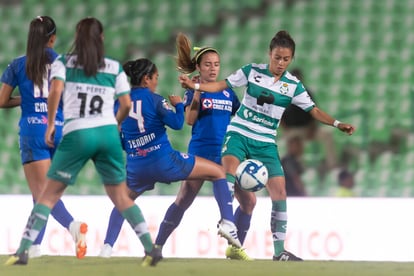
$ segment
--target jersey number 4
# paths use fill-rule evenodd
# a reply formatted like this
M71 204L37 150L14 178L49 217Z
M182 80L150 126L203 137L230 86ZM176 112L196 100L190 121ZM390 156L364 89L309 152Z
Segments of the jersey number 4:
M132 108L130 109L129 116L137 121L138 131L139 129L140 133L145 133L144 118L142 114L142 101L140 100L136 100L138 101L134 101L133 104Z

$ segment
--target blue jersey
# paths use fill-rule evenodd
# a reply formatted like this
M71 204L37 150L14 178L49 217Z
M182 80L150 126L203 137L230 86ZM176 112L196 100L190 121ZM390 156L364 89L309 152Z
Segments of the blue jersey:
M133 88L130 93L132 104L129 115L123 122L121 126L121 134L123 147L127 154L127 162L126 166L127 174L127 184L130 189L139 193L153 189L156 182L160 182L169 183L187 178L194 166L195 160L194 156L180 153L172 148L167 135L165 125L177 130L182 128L184 120L184 107L182 103L175 105L176 112L173 111L166 100L161 96L152 92L147 88ZM115 112L119 107L118 100L115 104Z
M173 150L167 136L165 125L177 130L182 128L184 120L184 108L182 102L175 107L176 112L173 111L166 100L160 95L153 93L147 88L138 87L131 90L131 95L132 106L128 116L123 122L121 127L122 141L124 149L127 153L128 158L137 159L144 159L155 158L166 153ZM119 103L115 103L115 111L118 109Z
M21 98L21 116L19 124L20 130L20 135L25 136L39 136L43 137L47 126L47 101L49 90L49 84L48 76L45 76L43 83L43 87L39 87L32 82L26 75L26 56L22 56L13 60L2 74L1 81L2 82L14 88L18 85ZM56 135L60 137L63 124L63 120L62 105L59 106L56 118ZM49 76L50 70L50 65L57 56L56 52L50 48L46 48L46 50L49 55L50 61L47 72Z
M235 113L239 107L240 103L234 91L229 88L218 93L214 93L202 92L200 96L200 106L197 120L192 128L192 136L189 145L188 152L197 155L207 158L209 156L221 156L221 148L226 130L231 118ZM184 104L186 106L190 105L193 98L194 93L193 89L185 91Z

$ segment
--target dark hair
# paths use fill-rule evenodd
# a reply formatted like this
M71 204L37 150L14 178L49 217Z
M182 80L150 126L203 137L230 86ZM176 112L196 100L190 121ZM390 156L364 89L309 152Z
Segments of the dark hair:
M352 177L353 175L352 173L345 169L341 171L340 172L338 175L338 181L341 182L349 177Z
M73 43L71 54L76 54L77 56L75 66L82 66L84 72L87 77L96 75L99 69L105 67L104 58L103 29L101 22L97 19L92 17L87 17L78 22L76 29L76 34L74 44Z
M28 34L26 53L26 66L25 70L28 78L33 81L34 84L40 87L44 86L43 85L43 79L46 74L47 69L46 65L51 63L53 61L51 56L47 53L46 48L48 42L51 36L56 34L56 26L54 21L51 17L47 16L38 16L31 21Z
M123 68L125 72L130 78L131 85L135 86L139 86L141 83L144 76L148 76L151 78L153 74L157 72L158 71L156 66L153 62L148 59L144 58L142 58L135 60L126 62L123 66Z
M177 58L176 56L177 69L181 72L186 74L190 74L196 70L196 65L200 64L202 56L206 53L213 52L218 54L217 50L211 47L207 47L197 48L196 47L197 51L194 56L195 57L191 57L191 42L188 37L183 34L184 33L179 33L176 38Z
M295 52L295 42L287 31L282 30L282 31L277 32L273 38L272 39L269 46L269 50L272 51L273 49L278 47L287 48L291 49L292 53L292 57L294 56Z

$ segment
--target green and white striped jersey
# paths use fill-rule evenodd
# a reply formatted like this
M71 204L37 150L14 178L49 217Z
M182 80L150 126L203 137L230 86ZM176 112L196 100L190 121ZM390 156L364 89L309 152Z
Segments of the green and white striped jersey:
M240 107L228 126L227 131L234 131L252 139L265 142L274 143L276 137L277 131L283 112L290 103L296 105L306 111L310 111L315 105L301 82L287 71L285 71L279 80L275 82L274 76L268 69L268 64L253 64L246 65L229 76L226 81L229 87L238 87L247 86Z
M69 56L60 56L52 63L50 79L56 78L65 81L65 87L63 93L63 109L65 121L62 134L66 134L72 131L81 129L97 127L107 125L117 124L114 112L114 101L119 96L130 92L130 86L126 75L119 62L105 57L105 67L101 68L95 76L87 77L81 67L75 67L77 55L71 55Z

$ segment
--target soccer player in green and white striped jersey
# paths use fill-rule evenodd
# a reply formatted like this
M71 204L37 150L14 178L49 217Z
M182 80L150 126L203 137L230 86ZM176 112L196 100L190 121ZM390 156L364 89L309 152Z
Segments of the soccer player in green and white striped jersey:
M232 74L225 80L200 84L194 83L185 75L181 75L179 79L183 87L210 92L219 91L229 88L246 86L241 106L228 127L222 151L222 161L227 173L227 179L230 185L235 184L235 173L238 166L244 159L257 159L264 163L269 173L269 178L266 187L272 201L271 220L271 230L273 238L274 252L273 261L298 261L302 260L284 249L284 241L286 236L287 214L285 180L275 140L280 120L285 109L291 103L310 113L314 118L322 123L333 126L350 135L354 132L354 126L336 120L316 106L309 96L301 82L286 70L295 55L295 43L287 31L279 31L272 39L269 46L269 64L257 64L253 63L246 65ZM236 210L235 217L239 240L243 243L250 224L250 220L256 201L256 197L254 193L241 190L236 184L235 189L235 195L241 206Z

